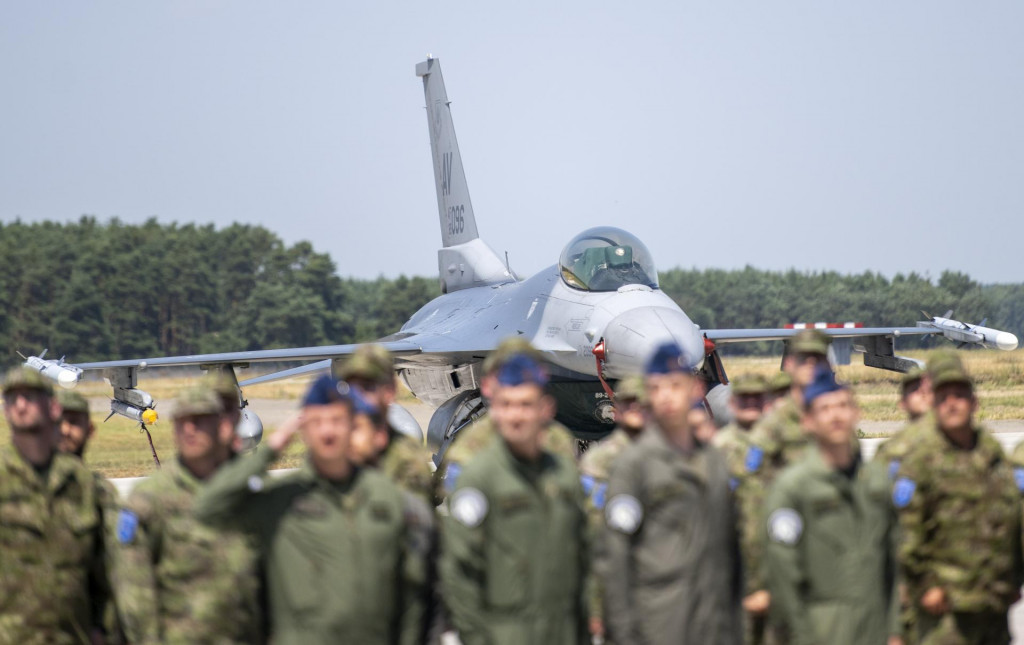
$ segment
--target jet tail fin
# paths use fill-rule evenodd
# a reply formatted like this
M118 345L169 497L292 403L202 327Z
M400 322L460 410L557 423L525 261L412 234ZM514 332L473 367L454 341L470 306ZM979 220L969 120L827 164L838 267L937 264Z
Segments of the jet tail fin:
M460 289L515 280L510 270L490 247L480 240L460 154L439 61L433 57L416 65L416 73L423 81L443 247L439 252L439 265L442 290L448 292Z

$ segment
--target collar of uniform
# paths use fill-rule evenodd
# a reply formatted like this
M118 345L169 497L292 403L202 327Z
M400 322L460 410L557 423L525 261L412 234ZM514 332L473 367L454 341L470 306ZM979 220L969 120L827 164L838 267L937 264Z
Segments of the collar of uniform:
M303 464L296 473L296 478L300 481L310 486L314 486L332 492L339 492L343 494L347 493L355 489L363 469L352 464L352 469L349 477L343 481L332 480L319 474L314 467L310 458L307 457Z
M694 449L689 452L683 452L674 445L657 425L653 424L643 432L638 442L652 448L656 457L663 460L679 473L686 477L703 483L707 480L706 447L702 442L694 440Z
M45 484L40 478L32 465L24 459L12 444L0 448L0 461L6 471L18 477L30 486L42 490L56 491L62 488L68 480L74 478L84 472L91 476L77 457L55 452L49 467Z
M831 466L826 460L824 454L819 445L815 442L811 449L807 450L804 460L811 470L824 476L831 478L848 481L850 479L839 470ZM853 453L853 457L858 469L862 466L862 457L858 441L854 440Z
M204 483L200 480L180 461L180 457L176 457L171 463L166 466L172 479L176 482L184 489L190 492L196 492Z
M510 464L514 469L525 477L532 479L536 477L552 466L553 458L546 450L542 449L540 455L536 461L532 463L524 461L518 458L512 453L504 439L498 435L487 449L497 451L503 460Z

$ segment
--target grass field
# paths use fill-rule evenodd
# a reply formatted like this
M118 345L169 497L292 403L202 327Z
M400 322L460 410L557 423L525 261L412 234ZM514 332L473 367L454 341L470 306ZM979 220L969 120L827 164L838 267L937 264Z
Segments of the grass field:
M109 477L143 476L154 468L147 440L135 423L116 416L104 423L107 408L102 399L109 396L110 387L101 382L86 382L79 385L79 391L92 401L97 432L87 451L86 459L90 466ZM961 354L978 385L981 420L1024 419L1024 349L1012 352L986 351L966 351ZM858 365L839 367L839 377L854 386L866 421L897 421L903 417L897 406L899 374ZM303 395L309 379L294 379L246 388L246 398L280 401L280 407L286 410ZM166 412L175 393L197 379L167 378L142 381L139 386L164 403L157 408ZM724 362L728 373L734 376L744 372L768 374L779 369L779 358L726 358ZM160 459L172 459L173 447L169 419L163 419L150 428ZM296 442L282 458L280 466L289 467L300 464L303 447ZM9 442L9 434L5 422L0 418L0 445ZM264 417L265 433L273 432L276 424ZM927 360L930 352L907 352L912 357ZM405 391L400 398L407 402L414 400ZM855 355L854 362L861 360Z

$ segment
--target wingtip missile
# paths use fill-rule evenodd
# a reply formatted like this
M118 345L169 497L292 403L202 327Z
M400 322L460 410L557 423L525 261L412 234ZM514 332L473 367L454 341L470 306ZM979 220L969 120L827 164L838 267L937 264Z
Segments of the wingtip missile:
M943 336L952 341L963 344L976 344L987 348L1011 351L1017 348L1019 344L1018 338L1012 333L977 325L962 322L948 317L953 311L949 311L945 317L934 316L928 321L920 322L919 326L931 327L940 330Z
M57 360L45 359L46 349L38 356L31 356L25 357L19 353L25 360L24 365L38 371L43 375L59 384L62 388L69 389L74 388L80 379L83 371L79 368L65 363L63 357Z

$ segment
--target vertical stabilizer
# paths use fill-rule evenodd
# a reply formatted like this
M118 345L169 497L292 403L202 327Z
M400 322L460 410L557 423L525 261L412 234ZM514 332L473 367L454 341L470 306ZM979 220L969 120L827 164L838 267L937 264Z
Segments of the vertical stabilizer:
M439 61L430 58L416 65L416 73L423 81L443 247L439 252L439 268L443 291L447 292L470 287L510 281L515 279L502 261L479 237L454 128Z

